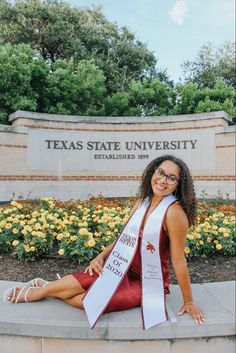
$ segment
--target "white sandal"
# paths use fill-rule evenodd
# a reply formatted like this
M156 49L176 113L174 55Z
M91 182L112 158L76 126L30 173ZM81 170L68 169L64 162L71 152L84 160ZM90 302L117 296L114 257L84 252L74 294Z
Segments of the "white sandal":
M38 281L43 281L44 283L42 287L44 287L50 282L48 281L47 281L41 278L37 278L33 279L27 283L30 283L31 287L41 287L38 285Z
M17 296L16 295L16 286L10 288L5 291L3 295L3 300L12 303L17 304L21 295L24 291L25 290L24 298L24 302L29 303L28 299L27 298L28 292L32 289L39 288L37 287L28 286L28 284L24 286L20 289L20 290ZM13 291L13 294L11 299L9 299L9 296L12 291Z

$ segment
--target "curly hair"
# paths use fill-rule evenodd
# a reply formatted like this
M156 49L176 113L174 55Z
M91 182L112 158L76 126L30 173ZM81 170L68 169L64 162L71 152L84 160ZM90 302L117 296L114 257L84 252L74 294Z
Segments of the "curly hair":
M141 182L139 190L139 197L143 200L147 197L152 200L153 195L153 191L151 185L151 180L153 175L155 171L160 165L163 161L169 160L179 166L180 172L180 178L175 194L175 196L180 203L187 216L190 226L194 224L196 219L197 211L197 202L193 182L189 169L185 163L180 159L174 156L170 155L163 155L151 161L145 169L143 173Z

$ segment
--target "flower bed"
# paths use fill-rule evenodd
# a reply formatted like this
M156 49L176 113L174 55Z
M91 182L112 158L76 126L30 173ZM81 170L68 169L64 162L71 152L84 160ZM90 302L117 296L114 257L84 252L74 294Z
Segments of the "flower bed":
M81 263L94 257L115 239L129 218L130 212L136 199L132 198L126 199L107 199L99 197L84 201L74 200L63 202L49 198L43 198L31 201L13 201L7 205L0 207L0 247L5 251L11 251L19 260L31 260L48 255L55 255L77 259ZM185 251L186 257L205 256L210 256L214 254L233 255L235 251L234 245L235 229L235 206L231 204L217 206L206 202L199 202L198 224L190 229L187 237Z

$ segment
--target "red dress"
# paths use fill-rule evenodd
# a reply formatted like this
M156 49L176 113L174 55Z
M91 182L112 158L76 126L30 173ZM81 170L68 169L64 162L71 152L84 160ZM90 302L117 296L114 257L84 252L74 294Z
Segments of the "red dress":
M114 294L107 307L105 312L111 312L124 310L129 309L135 307L141 306L142 291L141 286L141 245L142 229L140 229L139 240L138 247L132 262L129 269L122 280L118 288ZM164 229L162 227L160 237L160 256L162 268L164 289L164 294L169 294L169 257L170 253L169 248L169 238ZM99 276L95 273L91 276L87 273L79 272L71 273L79 282L86 292L88 289Z

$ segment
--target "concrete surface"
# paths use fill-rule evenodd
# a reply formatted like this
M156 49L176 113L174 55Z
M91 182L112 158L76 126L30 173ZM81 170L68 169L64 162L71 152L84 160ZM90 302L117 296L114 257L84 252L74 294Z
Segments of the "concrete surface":
M212 353L233 353L235 349L234 335L235 331L235 281L201 284L196 284L192 286L195 300L205 313L206 321L203 325L196 325L189 315L177 316L178 311L182 304L181 294L178 285L171 285L171 293L167 298L167 304L170 320L145 331L142 328L141 313L140 308L102 315L95 328L91 331L84 311L74 308L59 300L51 298L38 302L31 303L11 304L2 300L2 294L5 289L17 283L15 282L0 281L0 353L18 353L25 352L33 353L76 352L80 349L85 349L87 353L114 352L118 353L133 352L142 352L145 348L148 352L175 353L198 353L203 352Z

